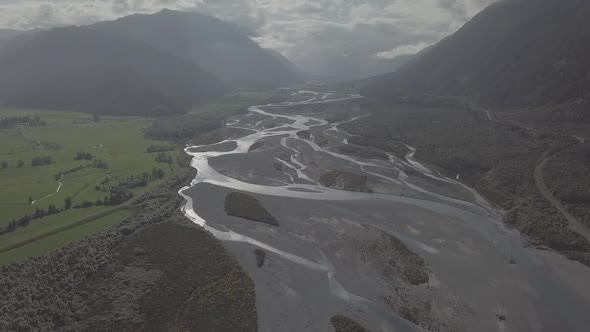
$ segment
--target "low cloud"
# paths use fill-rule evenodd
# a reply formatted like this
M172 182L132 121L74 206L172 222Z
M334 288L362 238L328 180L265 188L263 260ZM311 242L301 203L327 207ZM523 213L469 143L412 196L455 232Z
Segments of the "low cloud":
M417 44L405 45L396 47L388 51L384 51L376 53L375 54L376 57L382 59L392 59L401 55L409 55L418 53L432 44L422 42Z
M35 28L49 28L57 26L90 24L100 20L108 20L136 13L153 13L165 8L203 13L215 16L233 24L264 47L273 48L289 58L305 69L320 74L354 76L362 75L364 66L376 59L389 59L401 54L415 53L425 46L436 42L457 29L474 15L496 0L274 0L0 0L0 28L30 29Z

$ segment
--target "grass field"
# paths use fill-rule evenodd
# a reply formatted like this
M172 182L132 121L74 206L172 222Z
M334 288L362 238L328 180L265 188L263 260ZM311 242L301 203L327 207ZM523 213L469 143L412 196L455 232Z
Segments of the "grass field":
M111 214L95 219L78 226L45 237L32 243L10 250L0 253L0 266L24 259L32 256L36 256L44 254L60 248L70 243L99 231L107 227L122 221L134 212L130 209L118 209Z
M106 117L97 122L93 121L92 116L80 113L25 111L0 111L4 114L34 115L39 114L48 125L37 127L29 127L0 130L0 161L7 161L10 167L0 170L0 205L2 209L0 226L4 226L12 220L34 211L36 207L47 208L48 204L63 206L65 198L71 197L74 205L85 200L94 201L105 196L104 192L97 191L93 188L109 175L113 180L121 179L159 167L164 169L168 173L172 173L167 164L161 164L155 161L155 154L147 154L147 148L153 144L162 145L161 141L151 141L143 137L143 130L154 120L143 118L118 118ZM109 165L109 169L86 168L65 176L59 192L55 193L58 187L55 175L63 171L92 163L86 160L74 161L75 152L90 152L98 159L105 160ZM51 156L56 163L46 166L31 166L31 159L37 156ZM167 152L175 157L181 154L179 150ZM135 194L140 194L150 187L136 189ZM17 167L18 160L24 160L24 167ZM29 204L29 196L34 200L35 204Z
M144 131L152 125L155 119L140 117L123 117L101 116L97 122L91 114L70 112L9 109L0 109L0 118L20 116L39 117L47 125L33 127L27 126L20 128L0 129L0 162L7 161L8 167L0 170L0 228L4 228L13 219L17 220L26 214L32 215L37 208L48 209L49 204L62 208L66 198L71 198L74 205L87 201L93 202L109 194L94 188L108 177L112 183L145 172L149 172L155 167L162 168L168 176L179 170L175 161L171 166L155 161L156 154L150 154L146 152L150 145L169 145L177 148L167 153L175 159L183 154L182 149L174 143L158 140L151 140L144 137ZM98 206L82 209L73 209L32 221L28 226L0 236L0 266L4 264L57 249L64 245L100 230L127 217L133 211L129 201L122 206ZM223 118L244 111L247 106L261 103L272 95L274 91L245 91L223 97L194 107L190 113L206 117ZM86 152L108 163L109 169L87 167L62 177L60 189L55 175L61 172L90 164L90 160L73 160L77 152ZM31 166L32 158L50 156L55 163L45 166ZM148 191L158 183L154 181L145 186L131 190L135 198ZM18 167L18 160L24 161L23 167ZM29 197L33 200L34 204L29 204Z
M47 209L49 204L63 208L65 198L72 198L73 206L87 200L93 202L109 194L95 190L95 186L108 177L114 182L144 172L150 172L155 166L164 169L167 176L172 174L178 166L159 163L155 160L155 154L146 153L150 145L171 145L171 142L155 141L144 138L143 133L144 129L152 124L153 119L137 117L101 117L98 122L89 114L66 112L26 110L0 110L1 117L39 115L42 121L47 122L44 126L0 129L0 160L8 163L8 168L0 170L0 227L5 227L11 220L19 218L26 214L33 214L37 207ZM61 229L83 218L100 214L114 207L101 206L84 209L71 209L58 214L35 220L27 228L18 228L14 232L0 236L0 253L5 248ZM109 165L108 169L88 167L64 176L59 192L55 192L59 186L55 175L63 171L90 164L89 160L73 160L77 152L90 152L95 158L105 160ZM31 166L32 157L50 156L54 160L54 164L43 166ZM79 230L73 230L59 238L77 238L76 234L84 234L83 230L100 228L94 222ZM132 190L136 197L147 191L158 182L154 181L147 186ZM181 155L181 149L166 152L175 158ZM13 252L14 256L22 256L31 250L25 250L23 254ZM24 161L24 167L18 167L18 160ZM117 212L110 216L121 216L123 212ZM35 203L29 205L29 196ZM57 242L45 239L47 244Z

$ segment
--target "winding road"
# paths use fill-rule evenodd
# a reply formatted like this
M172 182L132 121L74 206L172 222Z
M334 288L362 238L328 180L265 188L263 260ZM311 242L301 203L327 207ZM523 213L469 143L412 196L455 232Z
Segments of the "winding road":
M567 210L563 205L560 200L553 195L546 185L543 178L543 169L547 163L555 154L547 156L550 151L545 151L545 153L541 156L540 161L536 166L534 172L534 178L536 186L541 193L564 217L567 221L570 228L586 238L590 242L590 229L569 212Z
M553 207L559 211L566 220L569 228L578 233L590 241L590 229L577 218L567 211L563 204L549 189L544 181L543 170L549 160L561 151L577 144L583 144L587 141L585 138L575 135L534 128L514 121L505 121L496 119L490 110L485 108L469 105L470 108L476 111L483 111L485 115L486 120L500 124L514 126L534 133L551 134L574 139L578 142L568 146L559 151L552 151L552 149L543 152L534 168L533 175L536 187L543 196Z
M58 181L57 180L58 184L56 191L44 197L39 199L32 202L31 201L31 205L33 205L41 201L53 196L58 193L61 189L63 185L62 180L63 182L63 174Z
M30 140L40 147L39 148L43 151L47 151L43 144L37 140L34 139L26 134L23 126L19 126L19 130L22 136L26 139Z

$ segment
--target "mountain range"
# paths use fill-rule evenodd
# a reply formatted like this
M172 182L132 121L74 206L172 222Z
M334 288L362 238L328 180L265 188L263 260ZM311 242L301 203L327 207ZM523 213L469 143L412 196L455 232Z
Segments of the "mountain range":
M231 26L218 19L203 15L165 10L152 15L134 15L111 22L103 22L88 26L70 27L24 33L11 30L0 31L0 106L10 107L67 110L103 114L161 116L185 111L196 103L242 88L271 88L302 82L306 75L286 59L265 50Z
M590 266L590 139L590 3L586 0L507 0L496 2L481 12L454 34L418 54L395 72L356 82L365 97L362 101L374 116L348 125L347 131L379 146L381 140L403 141L416 149L415 157L431 165L435 165L449 177L455 177L474 188L489 201L507 211L502 220L522 233L529 242L559 251L569 258Z
M472 101L494 108L522 108L587 99L590 82L590 2L583 0L508 0L495 3L477 15L454 34L439 42L393 73L372 78L364 93L379 97L390 97L400 91L409 94L425 94L465 97Z

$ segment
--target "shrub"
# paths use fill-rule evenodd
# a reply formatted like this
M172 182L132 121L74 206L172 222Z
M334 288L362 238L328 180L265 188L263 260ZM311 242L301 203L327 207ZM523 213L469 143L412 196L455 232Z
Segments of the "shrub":
M90 153L86 152L77 152L75 158L74 156L74 160L91 160L95 157Z
M34 166L43 166L53 164L54 162L51 156L44 156L42 157L34 157L32 160L31 165Z

